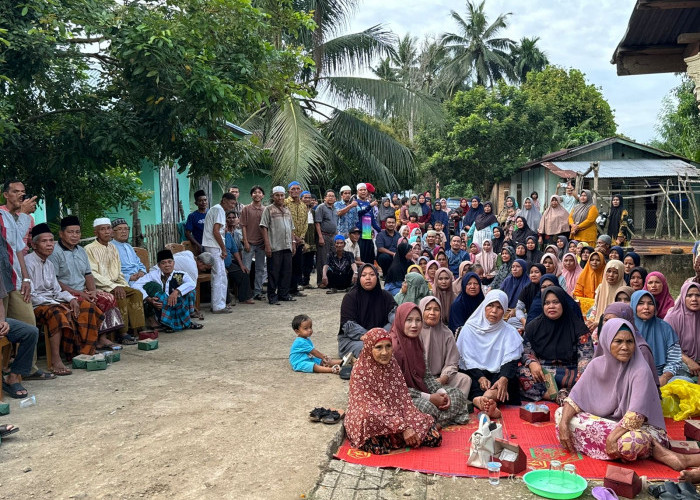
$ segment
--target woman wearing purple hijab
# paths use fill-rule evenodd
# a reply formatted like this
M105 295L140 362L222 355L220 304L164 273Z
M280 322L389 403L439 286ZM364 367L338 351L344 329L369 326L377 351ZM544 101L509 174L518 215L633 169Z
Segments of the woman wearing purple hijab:
M603 315L600 319L598 326L597 331L601 331L605 323L610 319L619 318L625 320L634 326L634 314L631 307L628 303L620 302L614 302L606 307ZM656 386L659 387L660 383L656 368L654 357L650 347L644 339L635 328L634 334L636 343L650 368L653 374ZM595 347L593 357L595 358L603 355L603 350L599 342Z
M621 459L629 462L658 455L654 448L660 446L669 447L668 438L657 388L651 371L635 340L635 328L632 323L615 317L604 324L600 337L600 344L604 354L592 360L564 403L555 413L558 438L566 451L584 453L594 459L609 460Z

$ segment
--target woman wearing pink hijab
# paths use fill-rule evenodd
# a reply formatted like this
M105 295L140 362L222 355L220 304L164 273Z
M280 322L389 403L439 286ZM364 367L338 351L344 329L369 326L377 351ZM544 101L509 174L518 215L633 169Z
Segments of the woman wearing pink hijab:
M575 289L578 278L582 271L582 269L574 253L567 253L563 256L562 263L562 271L561 275L565 278L566 286L566 290L568 294L573 296L573 293Z
M651 371L635 340L635 328L632 323L619 318L615 318L605 322L600 335L600 344L604 354L593 359L566 399L563 406L555 413L558 438L567 451L583 453L595 459L606 460L622 459L628 463L651 456L667 464L670 460L662 448L669 445L659 396Z
M659 272L655 271L649 273L646 278L644 289L650 292L653 296L657 305L657 316L662 319L664 319L669 310L674 306L674 300L670 293L667 281L664 275Z

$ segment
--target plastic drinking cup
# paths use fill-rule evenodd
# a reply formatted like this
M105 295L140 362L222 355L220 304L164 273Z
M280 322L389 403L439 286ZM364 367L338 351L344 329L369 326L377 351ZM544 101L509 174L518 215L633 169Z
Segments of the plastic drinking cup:
M501 462L487 462L487 466L489 477L489 483L494 486L499 485L500 481L500 476Z

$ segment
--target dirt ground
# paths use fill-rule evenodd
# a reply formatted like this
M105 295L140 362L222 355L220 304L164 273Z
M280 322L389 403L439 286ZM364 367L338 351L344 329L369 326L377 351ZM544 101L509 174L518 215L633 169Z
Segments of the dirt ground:
M308 297L276 307L260 301L253 305L236 305L233 315L206 315L204 330L161 335L158 351L140 351L134 346L125 346L121 361L102 371L74 370L73 375L50 381L25 381L25 386L37 399L37 406L24 409L6 394L4 401L11 403L11 414L0 421L20 426L20 432L3 440L0 450L0 499L41 498L303 498L312 489L319 474L319 466L327 460L326 448L339 426L308 422L307 415L314 406L345 407L348 383L333 375L295 373L290 369L287 357L294 335L290 326L293 315L304 312L314 319L313 343L324 353L335 355L341 293L330 297L319 290L310 290Z

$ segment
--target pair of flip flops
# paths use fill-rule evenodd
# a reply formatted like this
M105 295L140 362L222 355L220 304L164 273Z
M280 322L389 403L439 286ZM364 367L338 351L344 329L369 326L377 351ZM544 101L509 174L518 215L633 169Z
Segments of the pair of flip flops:
M687 482L679 482L667 481L662 484L653 485L648 488L650 494L656 498L663 500L700 500L700 495L698 494L694 485Z
M316 407L310 412L309 416L309 420L313 422L321 422L325 424L337 424L344 416L344 411L340 410L332 409L328 409L320 407Z

